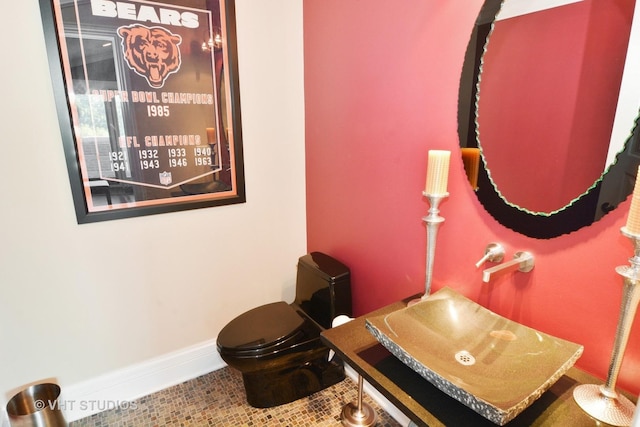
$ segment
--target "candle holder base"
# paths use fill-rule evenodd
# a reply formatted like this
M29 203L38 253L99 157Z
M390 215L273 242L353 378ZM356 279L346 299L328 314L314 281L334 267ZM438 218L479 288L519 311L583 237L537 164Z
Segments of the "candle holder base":
M610 391L603 386L599 386L594 384L583 384L575 388L573 392L573 396L578 405L589 415L599 421L615 426L630 426L632 421L635 409L635 405L630 400L618 393Z
M408 307L412 306L418 303L425 301L429 296L429 295L425 293L422 297L417 298L410 300L407 304Z

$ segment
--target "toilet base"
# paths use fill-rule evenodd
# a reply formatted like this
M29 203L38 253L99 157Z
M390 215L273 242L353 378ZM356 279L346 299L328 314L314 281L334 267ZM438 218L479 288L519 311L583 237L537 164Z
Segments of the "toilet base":
M286 368L278 371L245 373L242 374L246 393L247 402L252 406L258 408L266 408L286 404L320 391L341 381L345 378L343 364L332 361L327 363L326 356L307 362L300 366Z

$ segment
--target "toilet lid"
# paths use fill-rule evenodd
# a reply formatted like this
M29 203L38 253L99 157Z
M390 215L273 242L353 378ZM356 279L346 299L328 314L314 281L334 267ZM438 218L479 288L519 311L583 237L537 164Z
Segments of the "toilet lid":
M240 315L227 324L218 335L218 346L228 350L257 350L285 340L299 330L304 323L304 319L287 303L280 301L255 308Z

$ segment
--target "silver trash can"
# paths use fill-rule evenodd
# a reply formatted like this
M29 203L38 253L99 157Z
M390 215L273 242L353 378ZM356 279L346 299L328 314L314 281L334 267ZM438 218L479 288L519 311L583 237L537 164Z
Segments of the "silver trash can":
M34 384L20 392L11 398L6 407L11 427L66 427L68 426L59 407L58 399L60 395L60 387L56 384L50 383Z

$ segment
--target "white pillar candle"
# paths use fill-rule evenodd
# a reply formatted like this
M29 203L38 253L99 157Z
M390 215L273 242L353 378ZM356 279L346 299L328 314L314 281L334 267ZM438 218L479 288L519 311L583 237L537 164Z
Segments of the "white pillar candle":
M425 193L432 195L441 195L447 193L448 176L450 156L450 151L440 150L429 150L428 155L428 161Z
M640 234L640 167L639 167L632 198L630 209L627 220L626 227L628 232L634 234Z

